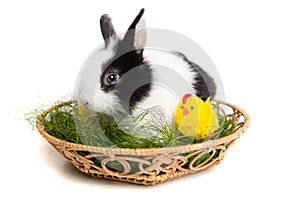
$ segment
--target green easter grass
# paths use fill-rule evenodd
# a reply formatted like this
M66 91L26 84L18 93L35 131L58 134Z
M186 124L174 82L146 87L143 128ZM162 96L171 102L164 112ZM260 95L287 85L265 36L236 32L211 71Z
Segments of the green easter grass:
M185 145L202 142L205 140L195 140L191 137L185 136L178 132L174 126L163 121L162 122L163 126L156 127L152 125L149 128L156 131L156 136L152 133L140 135L130 133L130 129L126 132L120 129L117 122L115 122L113 118L107 115L97 113L82 117L83 116L78 114L78 106L76 102L72 101L65 102L56 103L56 109L53 110L44 115L42 114L43 110L36 110L28 114L26 119L33 125L36 119L36 118L41 122L46 132L51 135L59 139L74 143L100 147L123 148L155 148L176 146ZM219 123L223 125L213 134L208 139L217 139L233 133L236 129L237 125L231 115L226 115L222 109L216 107L215 110L217 111L219 118ZM197 159L194 165L197 165L205 161L212 156L212 152L210 152ZM120 163L112 161L108 167L113 170L122 171L122 166ZM146 112L142 115L129 120L132 125L149 113ZM131 172L137 172L139 169L137 164L131 161ZM189 164L197 155L188 158L188 162L183 167L188 168ZM101 158L93 159L94 164L101 166ZM83 156L87 155L89 153L81 150L79 154ZM215 159L219 154L220 150L218 150L214 155ZM147 130L146 126L143 130Z
M70 142L87 145L103 147L136 148L155 148L177 146L198 143L204 140L194 140L193 138L180 134L172 124L167 124L166 122L162 122L163 126L157 127L152 125L151 129L157 131L156 136L150 133L141 135L131 134L130 131L125 131L119 128L118 123L111 117L107 115L97 113L82 117L77 113L77 103L72 101L60 103L57 104L57 109L51 111L45 115L38 115L38 119L43 124L45 132L55 137ZM215 139L229 135L235 131L236 125L232 118L222 116L224 115L219 114L219 120L223 122L223 126L217 131L218 133L208 139ZM138 116L130 121L132 123L139 121L142 116ZM36 115L38 110L33 113ZM147 115L147 112L142 114Z

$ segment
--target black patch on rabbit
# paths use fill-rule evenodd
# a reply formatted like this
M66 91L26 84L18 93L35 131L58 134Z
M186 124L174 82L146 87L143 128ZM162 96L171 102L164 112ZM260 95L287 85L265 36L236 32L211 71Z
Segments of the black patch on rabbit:
M152 71L148 64L144 60L142 53L144 51L136 51L136 50L128 52L122 55L118 52L125 52L122 48L123 45L119 45L120 51L119 49L109 65L104 71L101 77L101 89L106 92L111 92L113 89L115 93L119 98L124 106L131 108L135 107L138 102L144 98L148 96L151 89L152 75ZM111 74L116 74L119 78L115 83L111 84L107 84L107 80L104 80Z
M205 72L200 66L195 63L191 61L183 54L179 52L174 52L176 55L181 57L184 61L188 63L193 72L196 73L195 82L193 85L193 87L196 91L196 95L205 101L208 97L214 98L214 97L216 94L216 85L214 79Z

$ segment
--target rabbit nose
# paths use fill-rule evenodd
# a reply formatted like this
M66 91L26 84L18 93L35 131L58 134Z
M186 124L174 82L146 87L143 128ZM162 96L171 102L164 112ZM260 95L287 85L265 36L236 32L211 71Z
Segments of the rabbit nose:
M189 113L187 108L184 108L182 114L184 116L188 115Z

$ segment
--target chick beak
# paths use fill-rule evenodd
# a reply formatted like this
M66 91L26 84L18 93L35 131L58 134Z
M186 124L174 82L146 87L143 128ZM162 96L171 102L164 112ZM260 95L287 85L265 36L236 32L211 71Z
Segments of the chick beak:
M182 114L183 116L187 116L189 113L187 108L184 108Z

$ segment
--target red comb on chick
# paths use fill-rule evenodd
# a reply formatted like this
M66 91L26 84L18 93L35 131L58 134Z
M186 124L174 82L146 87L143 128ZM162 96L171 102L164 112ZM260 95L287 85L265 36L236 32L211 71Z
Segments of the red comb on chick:
M188 98L192 96L192 94L185 94L182 99L183 104L185 104Z

